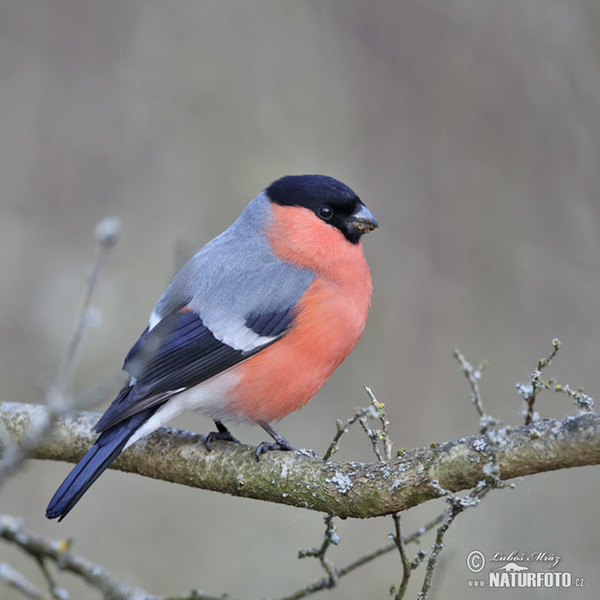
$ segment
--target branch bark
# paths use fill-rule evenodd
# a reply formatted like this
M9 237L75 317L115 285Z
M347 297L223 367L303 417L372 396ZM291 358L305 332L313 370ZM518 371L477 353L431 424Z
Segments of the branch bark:
M371 463L323 461L300 453L269 453L256 462L253 447L216 442L212 452L207 452L198 434L164 428L135 444L115 461L114 468L188 486L305 508L342 517L365 518L395 513L445 494L475 487L481 481L490 481L490 472L505 480L541 472L590 465L600 464L600 414L585 413L560 420L547 419L519 428L502 427L487 433L407 451L391 461ZM92 430L98 417L96 413L78 412L56 420L50 435L28 449L29 458L77 462L95 440ZM20 446L25 440L32 421L47 414L44 406L4 402L0 407L0 420L15 445Z
M22 519L15 518L9 515L0 514L0 538L18 545L30 555L42 560L49 559L61 569L79 576L101 592L105 598L109 598L113 600L158 600L157 596L151 595L141 589L127 585L120 581L103 567L71 552L64 541L51 540L37 533L28 530L23 526ZM69 597L57 594L58 590L53 590L52 598Z

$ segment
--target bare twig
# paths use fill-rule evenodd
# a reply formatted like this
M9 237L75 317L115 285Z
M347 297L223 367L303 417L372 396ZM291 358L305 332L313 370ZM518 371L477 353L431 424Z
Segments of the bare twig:
M326 558L327 551L331 545L338 545L340 541L334 522L334 515L325 515L324 517L326 528L322 545L318 548L300 550L298 554L298 558L314 557L318 558L321 565L327 574L327 587L335 587L339 579L339 575L337 570L333 563Z
M9 515L0 515L0 537L16 545L27 554L37 560L50 560L61 570L70 572L79 576L91 586L97 589L106 597L115 600L149 600L157 598L140 589L125 585L100 565L95 564L75 554L68 548L68 544L62 540L53 540L27 530L21 521Z
M556 338L552 341L553 349L548 356L539 360L537 367L530 375L529 384L524 384L520 383L516 384L518 393L522 396L526 403L525 420L525 426L530 424L538 418L534 410L534 405L539 392L550 387L554 382L553 380L547 381L542 380L542 370L549 366L556 355L561 345L561 341Z
M381 429L371 429L365 416L359 417L359 421L363 429L371 441L373 450L379 461L383 462L392 458L392 442L388 433L389 420L385 411L385 405L377 401L375 396L369 387L363 386L371 401L371 405L374 412L381 424ZM382 450L379 449L379 444L382 444Z
M486 446L488 457L488 461L483 468L484 477L477 484L475 489L478 493L488 486L492 488L500 488L507 485L500 477L500 468L497 454L506 442L506 435L511 429L507 427L500 427L501 421L486 413L483 407L479 383L483 369L488 363L483 360L475 370L459 350L455 349L453 353L470 385L471 389L471 400L480 415L480 430L486 441ZM514 488L514 483L509 485Z
M391 457L391 442L388 435L387 430L389 423L384 408L384 404L377 401L371 389L367 386L363 386L371 401L370 405L366 407L357 408L352 416L344 422L340 418L336 422L336 432L329 446L322 457L324 461L329 460L339 449L338 445L341 437L349 431L350 427L358 421L371 441L373 449L379 460L385 460ZM382 430L372 430L368 424L368 420L379 420L382 425ZM384 456L379 450L379 441L384 445Z
M0 563L0 581L4 582L7 586L19 591L23 595L33 600L49 600L50 596L43 592L29 581L26 577L6 563Z
M84 291L80 309L76 318L74 331L56 374L46 393L45 402L49 410L45 412L38 412L30 422L29 429L17 448L12 443L4 428L0 426L0 443L3 448L2 459L0 463L0 482L4 481L7 476L18 468L26 456L30 448L36 445L50 431L54 418L68 410L76 407L76 399L67 396L67 387L73 371L76 356L85 332L91 322L90 309L107 255L118 239L120 231L119 221L114 218L106 218L97 225L95 231L98 247L95 259Z
M392 542L382 546L372 551L337 569L337 574L338 580L374 560L397 549L396 540ZM275 600L299 600L317 592L331 587L329 575L317 580L290 594ZM418 541L421 537L434 528L440 523L444 515L442 514L430 521L408 536L404 537L404 545Z
M400 600L405 596L412 572L418 567L426 556L426 554L423 550L419 550L412 561L408 558L406 547L409 540L401 535L401 514L396 512L393 516L395 527L395 532L391 536L399 552L403 569L403 574L401 582L398 587L392 586L390 591L396 600ZM444 514L440 514L435 520L430 522L430 528L442 520Z
M593 398L584 392L583 388L580 387L573 391L568 384L563 385L556 383L553 389L557 392L563 393L569 396L573 400L573 404L580 410L584 412L592 412L594 408L595 403Z
M91 310L92 304L108 254L118 240L121 228L119 220L113 217L107 217L97 224L95 231L95 236L98 243L96 256L92 264L91 271L86 283L79 310L75 322L73 333L56 374L47 402L49 407L56 412L65 409L63 396L68 388L75 364L75 360L85 332L94 321L94 315Z
M330 459L339 449L338 443L343 435L347 433L352 425L358 421L362 417L377 418L373 410L372 406L364 408L359 408L355 410L355 414L345 422L340 419L336 420L336 432L329 446L323 456L323 460L326 461Z
M542 371L551 364L561 346L561 341L555 338L552 342L553 348L552 352L546 357L541 359L538 363L537 368L530 375L528 384L516 383L517 392L522 396L526 404L525 415L525 425L528 425L537 420L538 416L534 411L534 405L539 393L542 391L551 389L559 393L564 393L572 399L574 404L580 411L587 412L592 412L594 406L594 402L593 398L584 392L583 388L578 388L574 390L567 384L561 384L556 381L556 378L551 378L546 380L542 379Z
M498 426L501 423L486 413L483 405L479 383L481 379L483 371L488 365L487 361L482 361L477 367L473 367L465 358L458 348L453 350L453 355L459 363L462 372L470 384L471 390L471 401L475 407L480 417L480 429L481 433L485 433L490 428Z

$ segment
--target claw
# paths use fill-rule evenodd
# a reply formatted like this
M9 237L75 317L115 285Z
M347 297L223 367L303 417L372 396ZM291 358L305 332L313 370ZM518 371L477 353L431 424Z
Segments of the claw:
M260 459L260 456L265 453L273 450L286 451L293 451L298 450L286 442L284 444L277 442L270 443L268 442L261 442L257 447L255 452L255 456L257 463Z
M241 442L231 434L231 433L223 423L219 421L214 421L218 431L210 433L204 437L203 442L206 449L210 452L211 448L212 442L216 440L220 440L232 442L237 444L241 444Z
M261 455L269 451L275 450L286 451L295 451L296 449L282 436L267 423L259 423L263 428L276 441L272 443L266 442L259 444L255 452L255 457L258 463Z

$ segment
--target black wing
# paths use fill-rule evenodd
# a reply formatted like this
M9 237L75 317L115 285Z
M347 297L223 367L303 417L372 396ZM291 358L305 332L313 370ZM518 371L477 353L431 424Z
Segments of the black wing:
M243 351L232 347L216 338L197 313L184 309L165 316L153 329L146 329L127 355L123 367L132 377L97 423L95 430L100 433L129 417L150 407L164 403L174 394L199 384L243 361L281 337L292 321L292 309L265 314L263 319L260 315L252 315L245 324L258 335L279 336L251 351Z

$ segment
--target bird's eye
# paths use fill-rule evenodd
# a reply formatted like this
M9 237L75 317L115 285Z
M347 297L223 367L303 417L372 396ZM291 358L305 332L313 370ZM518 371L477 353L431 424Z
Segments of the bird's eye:
M326 221L330 220L333 215L333 210L328 206L323 206L319 208L319 217Z

